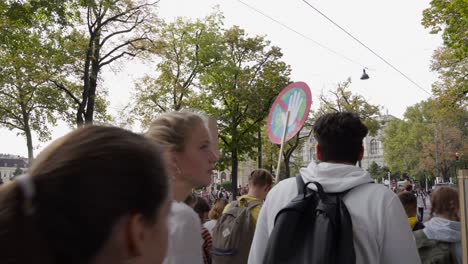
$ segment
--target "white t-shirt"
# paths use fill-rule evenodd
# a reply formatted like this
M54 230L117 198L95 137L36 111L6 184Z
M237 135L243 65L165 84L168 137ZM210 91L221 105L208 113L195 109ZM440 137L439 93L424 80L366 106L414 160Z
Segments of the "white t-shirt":
M168 222L169 226L169 245L167 255L163 263L166 264L183 264L188 263L203 264L202 247L203 242L201 234L201 223L199 217L192 208L182 202L172 201L171 211Z
M424 208L424 201L425 197L424 193L420 192L418 192L417 194L416 192L417 202L417 207L420 208Z
M405 263L417 264L421 263L414 238L412 233L403 207L397 196L387 188L379 184L372 184L369 174L360 168L350 165L326 163L320 163L319 165L311 164L300 172L305 182L314 181L320 182L326 192L341 192L356 187L345 195L343 200L350 214L353 226L353 234L356 257L356 263L363 264L371 264L378 263L382 264ZM269 193L261 209L254 236L248 260L249 264L262 264L269 237L273 229L276 215L284 207L298 194L296 178L289 178L278 183ZM308 185L313 188L313 185Z
M213 236L213 229L215 226L217 222L217 220L213 220L215 219L208 221L202 225L210 232L210 235Z

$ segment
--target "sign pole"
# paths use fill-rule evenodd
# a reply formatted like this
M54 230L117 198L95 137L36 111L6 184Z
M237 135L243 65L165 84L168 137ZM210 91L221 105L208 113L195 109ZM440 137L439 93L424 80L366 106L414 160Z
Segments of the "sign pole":
M462 263L468 263L468 231L467 227L468 215L468 170L464 169L458 171L458 180L460 208L460 212L461 220L460 218L461 225L462 255Z
M281 162L282 154L283 149L287 131L288 125L287 125L289 121L290 112L289 109L286 113L286 117L284 127L283 134L282 136L280 149L279 153L277 166L276 171L276 177L275 182L278 183L279 181L280 166Z

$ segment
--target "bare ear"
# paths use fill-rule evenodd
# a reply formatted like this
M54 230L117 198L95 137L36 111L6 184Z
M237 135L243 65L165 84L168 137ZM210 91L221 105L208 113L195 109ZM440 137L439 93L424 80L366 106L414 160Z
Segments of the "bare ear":
M165 151L164 154L164 159L166 166L169 169L166 171L170 172L174 172L178 170L179 170L178 163L178 157L176 152L174 151ZM170 175L173 177L176 175Z
M143 248L145 241L146 237L145 226L145 221L144 217L140 214L135 214L130 216L128 221L126 230L127 238L127 250L129 254L129 257L140 257L143 253Z
M319 144L316 145L316 150L317 160L322 161L321 152L321 148Z

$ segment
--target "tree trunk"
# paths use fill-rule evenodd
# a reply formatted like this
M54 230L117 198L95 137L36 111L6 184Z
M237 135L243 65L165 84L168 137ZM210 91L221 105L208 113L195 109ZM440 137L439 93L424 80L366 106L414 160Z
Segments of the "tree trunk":
M81 106L79 106L79 108L77 112L76 117L77 127L80 127L84 125L83 112L85 111L81 110Z
M93 54L91 62L91 67L90 84L88 94L88 101L85 116L85 124L93 124L93 120L95 105L95 100L97 85L97 80L99 72L100 48L101 50L100 41L100 31L98 31L95 37L93 47ZM100 28L100 20L97 26L97 28Z
M285 166L285 170L284 179L286 179L290 177L290 156L284 159Z
M237 189L238 187L237 182L238 164L238 160L237 151L233 151L231 154L231 161L232 165L231 170L231 183L233 195L233 199L235 199L236 196L237 198Z
M21 107L23 120L24 126L24 130L26 137L28 152L28 164L32 164L30 163L32 162L34 157L32 139L31 129L29 123L29 115L26 110L26 108L22 105Z
M261 130L261 126L259 126L258 131L258 168L261 169L262 167L262 145Z
M85 124L85 108L88 102L88 97L90 86L90 67L93 54L94 44L94 38L95 38L94 34L91 34L90 39L87 50L86 60L85 62L84 71L83 82L84 80L83 88L81 104L79 105L77 113L77 126L80 127Z

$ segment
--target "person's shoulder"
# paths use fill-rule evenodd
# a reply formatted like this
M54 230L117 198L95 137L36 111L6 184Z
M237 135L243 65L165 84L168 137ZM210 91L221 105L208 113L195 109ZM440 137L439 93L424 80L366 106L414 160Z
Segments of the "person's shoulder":
M281 181L273 187L271 191L269 192L277 192L288 191L291 189L295 189L297 192L297 184L296 179L295 177L291 177Z
M267 196L266 203L277 204L278 202L283 205L284 201L288 202L298 195L297 185L295 177L291 177L293 178L288 178L281 181L274 186L269 192Z
M354 188L353 191L355 191L359 193L363 193L374 196L382 196L387 198L392 197L397 197L397 196L393 191L381 184L371 183L365 183Z
M182 202L175 202L175 200L172 204L171 212L171 216L174 218L179 219L183 221L185 219L198 219L198 216L194 210L189 206Z

